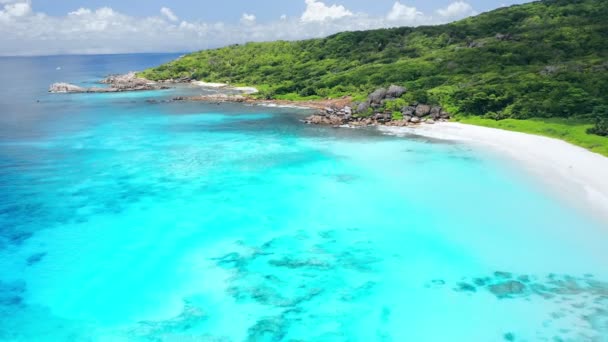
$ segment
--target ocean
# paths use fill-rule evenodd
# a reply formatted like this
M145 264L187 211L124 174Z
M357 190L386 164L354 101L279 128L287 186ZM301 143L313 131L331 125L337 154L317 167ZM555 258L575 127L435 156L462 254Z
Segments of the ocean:
M137 55L70 56L0 58L0 191L0 341L537 341L608 341L608 230L605 224L558 195L506 157L463 143L434 140L413 135L404 138L385 135L372 128L346 129L305 125L300 122L308 110L225 104L163 102L175 96L202 92L192 88L113 94L48 94L48 85L60 81L91 85L108 74L142 69L172 60L175 54L141 54Z

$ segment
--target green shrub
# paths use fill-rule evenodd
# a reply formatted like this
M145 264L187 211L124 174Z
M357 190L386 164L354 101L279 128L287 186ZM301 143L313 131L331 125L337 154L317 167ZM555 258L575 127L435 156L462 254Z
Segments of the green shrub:
M388 111L395 112L401 112L401 111L407 104L405 100L401 98L398 99L392 100L390 100L385 102L384 109Z
M608 119L604 118L599 118L599 116L596 120L595 126L591 128L590 128L586 131L590 134L593 134L601 136L608 137Z

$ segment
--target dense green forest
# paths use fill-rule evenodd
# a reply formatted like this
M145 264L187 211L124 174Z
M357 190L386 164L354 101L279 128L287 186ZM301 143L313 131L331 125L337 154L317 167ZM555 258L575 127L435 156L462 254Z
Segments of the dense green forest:
M258 86L263 97L292 99L337 97L347 95L362 99L377 87L398 84L409 89L402 99L406 102L422 102L441 105L457 117L474 116L497 120L507 119L556 118L581 122L598 123L588 132L608 136L608 0L546 0L496 10L446 25L411 28L407 27L335 34L327 38L290 42L251 43L193 53L167 64L141 72L144 77L155 80L188 77L205 81Z

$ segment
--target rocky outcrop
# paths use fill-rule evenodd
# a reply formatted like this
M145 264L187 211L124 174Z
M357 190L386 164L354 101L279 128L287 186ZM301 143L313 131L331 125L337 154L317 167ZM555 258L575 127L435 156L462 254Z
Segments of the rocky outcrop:
M415 111L415 115L419 117L423 117L428 115L431 111L431 106L425 105L422 104L417 106Z
M351 107L338 108L327 108L303 120L306 124L341 126L345 125L352 126L374 126L378 125L395 126L407 126L416 125L422 123L429 124L433 124L437 122L448 121L450 117L449 113L442 110L441 107L433 107L422 104L421 105L405 107L401 117L394 117L393 113L385 112L378 112L368 116L357 114L353 114ZM405 114L407 113L420 113L420 115Z
M146 79L138 77L134 72L121 75L110 75L99 83L108 85L108 87L94 87L86 88L66 83L55 83L50 86L49 92L54 93L104 93L113 92L136 91L151 90L168 89L168 87Z
M494 38L500 41L507 41L514 40L513 36L509 33L504 34L500 33L497 33Z
M120 75L111 75L104 79L100 83L109 85L110 88L120 90L118 91L143 90L150 90L158 87L156 82L151 81L143 78L139 78L134 72L129 72L131 73Z
M392 86L387 89L382 88L378 89L369 95L367 101L356 105L356 110L349 106L340 107L336 108L332 107L327 107L315 114L310 116L303 120L307 124L340 126L344 125L353 126L383 125L392 126L405 126L416 125L421 123L432 124L450 119L450 114L442 109L440 106L433 106L425 104L413 104L403 107L400 113L390 112L382 109L385 102L393 100L400 97L406 92L405 88L397 86Z
M380 88L373 92L368 96L368 102L370 105L379 104L386 98L387 94L387 90L383 88Z
M86 88L80 87L72 84L64 83L55 83L50 86L49 91L49 92L56 93L71 93L86 92Z
M402 96L402 95L406 93L407 89L403 87L395 85L391 85L388 89L386 93L386 97L389 98L398 98Z

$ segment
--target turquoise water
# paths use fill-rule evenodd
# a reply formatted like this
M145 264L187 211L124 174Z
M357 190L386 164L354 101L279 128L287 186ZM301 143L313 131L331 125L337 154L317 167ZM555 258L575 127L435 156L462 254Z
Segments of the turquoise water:
M176 91L91 95L46 95L40 84L31 82L32 92L4 95L0 134L0 318L0 341L465 341L608 340L608 226L562 200L502 157L465 145L416 137L400 138L382 135L371 129L350 130L302 125L298 120L307 113L299 110L193 103L150 103L145 100L170 98ZM100 58L117 72L142 68L172 56L82 56L83 72L55 75L91 82L102 71L87 58ZM34 59L30 64L55 70L56 60ZM0 60L0 64L15 65L15 60Z

